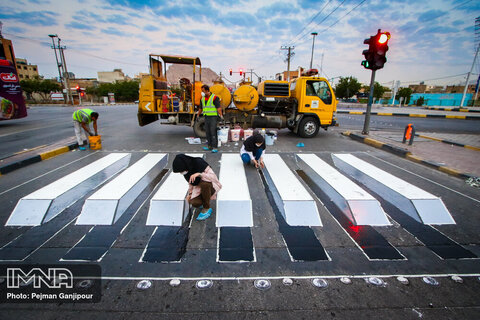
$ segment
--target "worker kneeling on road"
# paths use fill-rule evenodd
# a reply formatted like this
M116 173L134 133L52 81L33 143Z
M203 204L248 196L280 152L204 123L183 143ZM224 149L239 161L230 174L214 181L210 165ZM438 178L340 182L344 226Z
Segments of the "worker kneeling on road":
M245 140L240 151L241 158L244 163L247 164L253 163L257 169L259 167L264 168L265 167L263 159L263 156L265 152L266 146L264 137L260 133L256 132L250 137Z
M207 162L203 158L191 157L184 154L178 154L175 158L172 165L174 173L182 173L189 184L189 187L186 199L193 207L200 208L201 210L196 220L205 220L214 212L210 206L210 201L215 199L218 192L222 187L216 175Z
M100 114L90 109L79 109L73 113L73 121L75 133L80 150L86 150L86 146L88 142L88 137L87 139L86 133L91 136L95 135L96 136L98 135L97 128L97 120ZM93 121L93 127L95 134L91 133L89 125ZM84 130L83 132L82 127Z

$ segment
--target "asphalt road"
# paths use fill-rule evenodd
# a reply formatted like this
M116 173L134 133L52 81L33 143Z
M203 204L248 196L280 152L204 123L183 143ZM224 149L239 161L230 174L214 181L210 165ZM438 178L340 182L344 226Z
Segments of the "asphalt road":
M94 304L50 303L5 303L0 305L2 318L53 318L116 317L220 319L263 318L269 319L354 318L409 319L474 319L480 316L478 293L480 286L480 244L478 213L480 209L480 193L460 180L339 135L347 118L358 127L356 116L339 116L341 127L322 132L314 139L301 139L286 130L280 130L276 144L266 150L269 154L277 153L315 202L323 227L289 227L282 219L272 186L261 173L250 167L244 168L253 208L253 227L236 230L216 228L215 215L204 222L192 221L176 231L146 225L150 199L170 172L160 171L148 178L144 188L131 202L122 217L113 225L98 227L74 224L86 199L101 187L93 183L75 198L75 202L50 221L35 227L4 227L19 199L109 154L123 152L131 154L129 167L148 153L164 153L169 157L164 169L170 169L175 154L181 152L202 152L200 145L190 145L184 140L193 133L189 127L152 124L142 128L137 125L135 106L95 107L100 113L99 128L104 148L100 151L74 151L24 168L0 177L0 264L59 263L76 263L100 265L102 274L102 301ZM313 153L336 169L332 154L349 153L413 185L441 198L456 224L428 226L408 217L407 209L383 188L359 175L344 173L378 200L388 216L391 226L353 226L335 203L336 194L318 184L306 167L296 160L295 154ZM0 137L2 155L48 143L73 135L70 119L72 110L65 108L31 108L29 118L4 124ZM221 169L222 153L238 153L240 144L230 142L217 154L206 154L206 160L218 175ZM254 257L246 261L219 261L226 247L228 253ZM152 257L162 257L171 263L146 261L146 252L153 247L153 240L159 241ZM269 279L271 286L268 290L259 290L253 286L255 279ZM194 286L199 279L213 279L213 287L201 290ZM138 290L135 285L142 279L152 279L151 289ZM320 277L328 282L327 288L316 288L311 281ZM440 284L432 286L422 281L425 276L433 276ZM401 128L400 120L382 116L381 121L392 121L393 126ZM174 287L169 284L171 279L181 279L180 285ZM464 283L453 281L450 275L460 275ZM408 286L396 279L400 276L408 277ZM375 117L372 128L381 128ZM443 128L456 120L445 120ZM296 147L297 142L304 142L305 148ZM343 277L351 280L350 285L342 282ZM439 119L421 119L433 123ZM465 125L471 121L458 121Z

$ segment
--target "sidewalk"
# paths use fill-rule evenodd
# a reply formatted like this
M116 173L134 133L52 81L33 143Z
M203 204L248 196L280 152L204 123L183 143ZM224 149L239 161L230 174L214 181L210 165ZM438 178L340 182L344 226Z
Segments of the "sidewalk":
M416 133L420 136L416 136L412 145L402 144L403 136L403 132L379 131L371 131L368 136L362 135L361 132L343 132L344 135L349 136L353 139L388 151L399 155L413 161L418 162L463 179L471 177L480 177L480 135L433 133ZM440 140L447 140L457 145L443 142ZM439 139L434 140L430 138Z
M426 117L433 118L461 119L470 120L480 120L480 113L476 112L462 111L450 111L446 109L436 110L413 106L403 107L395 107L379 105L373 105L371 111L371 115L392 116ZM350 104L340 103L337 107L337 113L342 114L350 114L361 115L366 113L366 104Z

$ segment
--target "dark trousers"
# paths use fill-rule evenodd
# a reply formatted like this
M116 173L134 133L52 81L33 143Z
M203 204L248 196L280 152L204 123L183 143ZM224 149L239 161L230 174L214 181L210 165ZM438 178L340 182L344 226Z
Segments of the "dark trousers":
M198 186L202 189L200 195L192 199L190 199L190 204L194 207L200 207L202 204L204 209L209 209L210 207L210 201L211 197L215 192L215 190L211 182L201 181Z
M205 124L206 136L208 143L208 147L212 149L216 149L218 147L217 128L217 116L205 116Z

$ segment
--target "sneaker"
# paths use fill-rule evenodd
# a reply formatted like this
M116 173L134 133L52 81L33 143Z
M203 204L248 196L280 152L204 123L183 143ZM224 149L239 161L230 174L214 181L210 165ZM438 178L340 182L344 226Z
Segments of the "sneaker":
M206 213L202 213L201 211L196 220L200 221L205 220L208 218L209 218L213 211L211 207Z
M212 153L216 153L219 151L216 149L212 149L211 151Z
M203 147L203 150L208 151L212 149L208 147Z
M79 150L85 151L86 149L86 147L84 146L79 146Z

